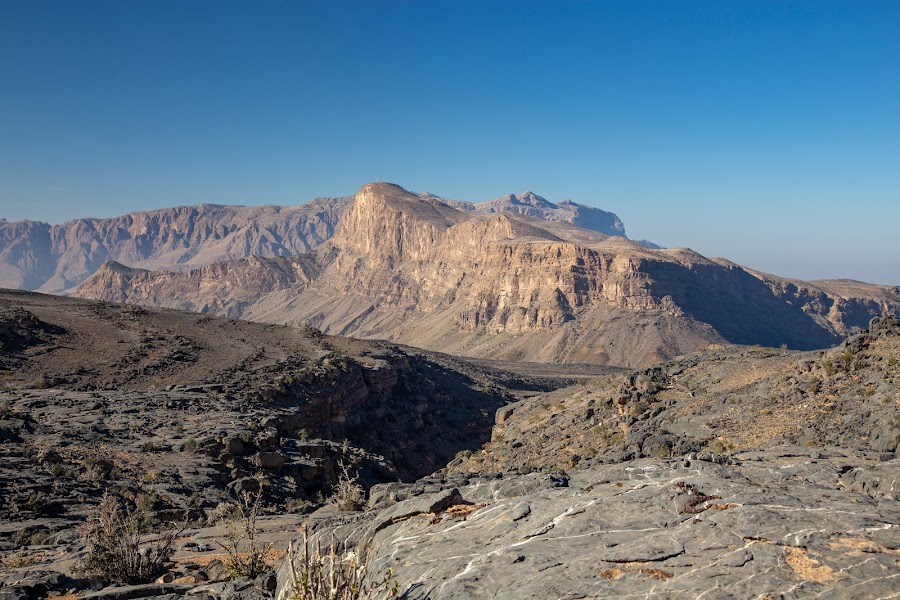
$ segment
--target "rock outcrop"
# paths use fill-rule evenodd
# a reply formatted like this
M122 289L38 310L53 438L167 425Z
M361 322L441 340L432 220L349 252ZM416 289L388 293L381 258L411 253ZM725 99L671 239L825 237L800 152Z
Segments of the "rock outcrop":
M465 479L431 477L429 490L410 488L407 498L358 516L325 517L310 526L323 545L334 538L365 554L373 581L389 571L403 598L438 600L473 598L570 598L697 597L709 593L720 598L834 598L889 597L900 592L899 536L895 517L899 501L892 495L873 495L845 489L836 471L843 470L862 478L875 474L896 482L900 472L900 461L881 462L837 452L824 456L801 449L785 449L724 465L696 458L650 459L574 471L567 476L540 474ZM278 599L291 597L289 565L281 568Z
M618 236L610 236L563 221L539 220L509 211L460 210L436 197L415 195L389 183L363 185L333 238L310 254L251 265L248 261L223 263L211 268L179 273L122 273L114 267L103 268L74 293L83 297L211 312L275 323L311 324L328 333L390 340L461 355L544 362L583 362L629 366L647 365L700 349L710 343L727 342L808 349L826 347L863 328L870 317L900 311L900 290L857 283L853 288L794 281L752 271L721 259L708 259L688 249L652 249Z

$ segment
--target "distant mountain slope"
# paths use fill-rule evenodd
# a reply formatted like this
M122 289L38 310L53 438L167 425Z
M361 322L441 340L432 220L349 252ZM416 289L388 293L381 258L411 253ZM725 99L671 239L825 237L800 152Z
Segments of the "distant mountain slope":
M308 204L293 206L236 206L205 204L134 213L107 219L77 219L57 226L34 221L10 222L0 219L0 287L24 289L52 293L65 293L89 277L108 259L131 267L178 271L251 256L269 257L297 255L309 251L332 237L353 197L317 198ZM554 204L528 191L520 195L509 195L487 202L442 201L467 212L512 212L550 221L570 222L609 235L625 235L624 227L616 214L566 201ZM438 197L423 193L423 197Z
M179 270L255 255L267 257L296 255L315 247L331 237L342 213L351 202L352 198L322 198L300 206L228 206L207 204L133 213L110 219L78 219L59 225L30 221L12 223L0 221L0 287L21 288L51 293L63 292L76 286L92 274L108 259L139 268Z
M900 294L896 289L857 283L854 293L843 295L822 286L757 273L721 259L708 259L688 249L653 250L621 237L612 237L565 222L540 220L506 211L499 213L459 210L435 197L415 195L389 183L363 185L333 238L309 254L293 258L229 262L181 273L132 273L108 264L77 289L76 295L104 300L157 305L287 324L311 323L329 333L391 340L430 349L470 356L542 362L585 362L626 366L646 365L699 349L711 343L727 342L808 349L826 347L859 330L871 316L900 312Z
M611 236L627 237L623 223L614 213L564 200L555 204L529 191L518 195L509 194L493 200L473 204L466 202L446 200L430 194L419 195L443 201L458 209L482 213L515 213L543 220L567 222Z

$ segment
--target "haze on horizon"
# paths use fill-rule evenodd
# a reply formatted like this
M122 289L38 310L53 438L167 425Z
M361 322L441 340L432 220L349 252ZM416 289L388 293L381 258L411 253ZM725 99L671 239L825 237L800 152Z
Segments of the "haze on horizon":
M896 286L900 280L900 55L900 3L884 1L751 3L579 2L308 2L162 1L0 2L0 217L54 222L186 204L296 204L320 196L348 195L370 180L393 181L408 189L476 202L529 189L555 202L566 198L619 214L631 236L723 257L759 270L806 279L846 277Z

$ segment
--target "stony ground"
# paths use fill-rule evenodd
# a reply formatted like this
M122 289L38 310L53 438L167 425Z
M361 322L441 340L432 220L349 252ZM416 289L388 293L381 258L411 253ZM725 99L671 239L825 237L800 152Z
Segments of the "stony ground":
M609 369L573 366L563 373L533 365L518 373L487 362L476 365L455 358L386 344L325 337L315 330L245 323L193 314L65 299L20 292L0 292L0 386L0 557L8 582L22 579L18 574L58 569L71 577L82 547L77 528L107 492L121 498L142 516L148 532L178 526L187 518L190 527L183 541L189 558L220 561L226 556L214 541L223 539L212 518L230 512L245 492L253 492L261 480L265 486L261 524L271 529L275 550L283 554L302 516L324 505L339 480L342 464L365 488L380 482L413 480L443 466L460 451L476 449L489 439L496 409L517 398L605 374ZM18 588L65 591L95 584L75 578ZM180 574L203 582L213 576L197 566Z
M332 532L370 549L370 569L378 575L391 567L407 598L431 599L496 598L706 598L886 598L900 595L900 505L894 495L900 485L900 459L880 463L852 453L783 447L760 452L739 453L722 465L694 458L646 459L574 470L566 477L535 473L492 478L449 478L434 485L446 489L403 500L352 520L324 519L316 526L328 536Z
M5 292L0 294L0 360L5 373L0 399L0 598L38 598L49 594L118 600L142 597L244 599L291 596L286 550L304 528L327 543L334 537L367 558L373 582L391 568L402 598L590 598L621 597L787 598L900 597L900 389L900 320L885 319L831 351L807 353L748 347L718 347L653 368L628 372L574 365L564 368L468 361L388 344L323 337L314 330L245 323L185 313ZM76 529L106 492L121 498L144 518L148 540L188 519L168 574L155 584L119 588L77 574L84 548ZM265 488L258 530L274 571L255 579L229 580L224 549L238 497L262 484ZM326 502L346 464L368 490L365 511L344 513Z

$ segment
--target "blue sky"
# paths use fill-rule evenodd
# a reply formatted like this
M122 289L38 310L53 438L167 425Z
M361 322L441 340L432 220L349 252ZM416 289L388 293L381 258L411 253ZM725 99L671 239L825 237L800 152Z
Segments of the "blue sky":
M361 184L378 179L452 198L482 200L530 189L552 200L568 198L618 213L631 236L727 258L768 272L805 278L846 277L900 285L900 1L611 2L391 1L80 0L0 0L0 217L51 221L197 203L294 204L319 196L352 194Z

